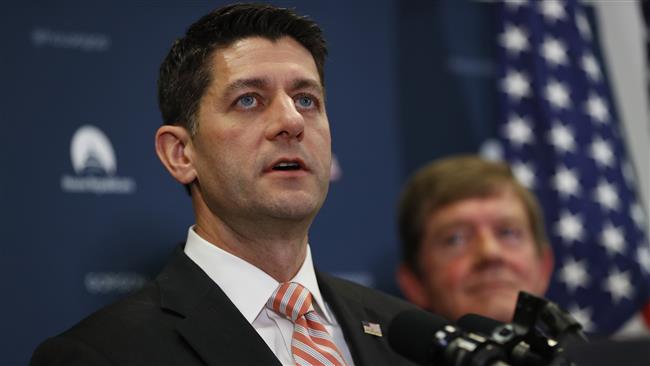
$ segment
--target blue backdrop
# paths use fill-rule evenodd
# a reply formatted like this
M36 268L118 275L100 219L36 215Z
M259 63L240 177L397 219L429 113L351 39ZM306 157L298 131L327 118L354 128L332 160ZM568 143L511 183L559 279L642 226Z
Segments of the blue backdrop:
M37 342L63 330L101 306L140 286L159 270L173 247L185 239L187 228L193 221L190 201L183 188L166 173L154 153L153 136L161 121L156 100L156 81L158 68L173 40L183 34L188 25L225 1L182 3L174 1L106 2L32 2L4 4L1 20L2 48L0 55L0 117L3 139L0 156L2 166L0 218L2 310L7 316L0 341L0 365L26 364ZM275 2L279 5L298 6L298 12L311 15L325 30L330 46L326 80L333 146L343 175L332 185L329 197L313 227L310 240L317 265L327 271L343 274L370 285L380 285L375 273L380 269L390 278L395 257L396 249L392 214L401 176L396 111L396 4L390 0L362 2L346 5L345 10L317 1L297 4ZM81 156L87 143L100 152L91 165L79 170L73 166L72 137L84 126L93 126L92 132L80 137Z
M158 67L174 39L182 35L189 24L224 1L165 1L123 2L79 1L39 1L4 3L1 19L0 87L0 164L3 173L0 182L0 285L3 294L0 309L6 317L0 337L0 365L26 364L35 345L46 337L62 331L92 311L134 289L156 274L175 245L183 241L193 220L189 198L183 188L166 173L154 153L153 136L161 121L156 102L156 82ZM312 228L310 239L317 267L395 293L393 275L399 254L393 215L401 184L416 167L440 155L473 150L492 133L494 116L493 16L491 4L460 0L422 1L371 0L341 3L319 1L273 2L278 5L296 6L299 13L310 15L324 28L331 52L326 67L326 83L334 152L342 174L331 186L328 199ZM83 168L72 164L87 151L84 144L94 147L96 154ZM92 131L81 137L72 154L72 138L79 131Z

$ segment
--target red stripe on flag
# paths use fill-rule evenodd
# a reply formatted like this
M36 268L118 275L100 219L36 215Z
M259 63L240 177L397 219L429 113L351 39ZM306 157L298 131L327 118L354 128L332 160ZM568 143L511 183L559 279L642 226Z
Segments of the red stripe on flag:
M649 302L643 307L642 312L643 317L646 328L649 328L650 330L650 302Z

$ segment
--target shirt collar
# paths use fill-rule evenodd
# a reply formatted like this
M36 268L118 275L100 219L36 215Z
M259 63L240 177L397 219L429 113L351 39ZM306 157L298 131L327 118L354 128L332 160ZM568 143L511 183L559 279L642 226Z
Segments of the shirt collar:
M270 297L279 285L279 282L257 267L207 241L197 234L193 226L188 229L187 241L184 250L185 254L192 260L223 290L226 295L243 315L248 322L252 324ZM320 292L313 264L309 244L305 259L297 274L290 281L298 283L310 291L317 312L323 316L325 321L332 324L332 318Z
M329 310L325 303L319 288L311 256L310 246L307 244L307 251L305 259L302 266L294 277L290 282L294 282L298 283L307 289L311 294L313 303L316 304L315 308L317 312L325 318L324 320L330 324L333 323Z

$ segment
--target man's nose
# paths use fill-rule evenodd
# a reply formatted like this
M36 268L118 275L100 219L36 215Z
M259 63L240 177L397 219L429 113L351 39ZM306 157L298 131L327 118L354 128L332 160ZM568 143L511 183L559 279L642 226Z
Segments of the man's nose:
M497 237L489 230L482 230L479 234L476 247L476 250L480 257L485 258L496 258L500 256L502 248Z
M270 110L270 120L269 127L267 131L267 138L270 140L285 139L290 140L294 138L301 142L304 134L304 116L298 110L292 97L286 94L282 94L273 101Z

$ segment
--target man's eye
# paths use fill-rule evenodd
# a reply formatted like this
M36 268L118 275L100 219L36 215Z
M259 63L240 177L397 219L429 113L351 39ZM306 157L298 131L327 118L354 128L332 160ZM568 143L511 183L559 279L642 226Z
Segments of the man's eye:
M248 109L256 107L258 103L258 101L256 97L251 95L244 95L237 100L237 104L242 107Z
M503 237L518 237L521 235L521 231L517 229L513 228L502 228L500 231L500 235Z
M462 245L466 243L467 241L467 235L464 233L460 232L456 232L454 233L448 234L448 235L444 237L444 244L449 247L454 247Z
M313 108L314 104L314 100L310 97L305 95L301 95L303 96L299 96L296 100L296 103L297 107L305 109Z
M517 244L521 242L522 240L523 235L523 231L521 229L515 228L501 228L498 233L501 239L505 242L512 244Z

